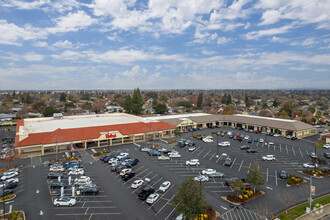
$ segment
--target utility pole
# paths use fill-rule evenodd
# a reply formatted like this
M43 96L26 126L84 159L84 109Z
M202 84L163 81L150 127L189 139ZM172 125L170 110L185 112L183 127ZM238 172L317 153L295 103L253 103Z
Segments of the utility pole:
M217 141L216 145L217 149L217 153L216 157L218 158L219 156L218 151L219 145L218 147L219 142L218 144L218 138L220 134L220 132L217 132Z

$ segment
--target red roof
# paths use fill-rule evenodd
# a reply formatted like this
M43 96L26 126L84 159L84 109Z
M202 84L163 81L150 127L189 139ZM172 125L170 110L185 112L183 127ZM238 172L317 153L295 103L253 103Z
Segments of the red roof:
M328 134L324 134L321 136L330 137L330 133L326 133Z
M134 134L173 129L177 127L164 122L161 121L157 122L144 123L142 122L135 123L123 124L103 126L89 127L80 128L64 129L58 129L52 132L38 133L33 133L23 140L19 142L18 139L18 135L16 135L15 146L16 147L46 144L75 141L81 140L96 139L100 136L102 132L106 132L117 131L124 135L132 135ZM17 129L25 123L22 119L17 122Z

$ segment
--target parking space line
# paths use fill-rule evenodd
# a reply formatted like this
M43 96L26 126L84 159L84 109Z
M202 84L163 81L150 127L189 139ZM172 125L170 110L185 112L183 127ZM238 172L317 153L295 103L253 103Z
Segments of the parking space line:
M173 199L176 194L174 194L165 204L155 215L156 216L160 213L163 208ZM172 211L167 217L173 212L174 209L175 211L175 207ZM167 218L166 217L166 219L167 219Z
M235 158L230 168L232 168L236 160L236 158Z
M266 178L266 182L268 182L268 168L267 166Z
M197 149L190 154L193 154L198 151L201 147L201 146L197 148L195 148Z
M203 158L205 158L211 151L210 149L204 156Z
M302 158L303 158L303 155L301 151L301 148L299 146L299 150Z
M275 169L275 174L276 186L278 185L277 176L277 171Z
M202 151L201 150L199 154L196 155L198 156L206 149L205 147Z
M238 170L239 173L240 171L240 170L244 161L243 159Z
M306 153L308 157L309 155L309 154L306 148Z
M286 144L286 149L288 155L288 149Z
M281 151L281 143L280 145L280 153Z
M214 157L216 153L214 153L209 160L210 160Z
M293 147L292 145L292 150L294 154L295 157L295 152Z
M149 207L149 211L159 200L160 202L160 199L164 199L166 198L162 198L174 187L174 183L159 199Z
M219 159L220 161L221 156L217 159L216 163L218 163Z

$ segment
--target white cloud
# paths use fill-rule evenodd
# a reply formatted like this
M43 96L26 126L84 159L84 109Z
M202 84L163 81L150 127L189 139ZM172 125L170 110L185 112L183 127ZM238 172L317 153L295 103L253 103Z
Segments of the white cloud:
M70 41L66 40L64 41L58 41L52 45L55 47L64 48L72 48L73 46L73 45Z
M33 43L33 46L38 47L47 47L48 45L48 43L44 41L37 41Z
M35 62L42 61L44 58L44 56L39 54L35 54L34 52L31 52L24 54L23 57L26 61L30 61Z
M264 12L263 11L262 18L261 17L262 21L260 24L261 25L266 25L273 24L279 21L281 17L281 13L277 10L268 10Z
M56 22L56 26L47 28L47 31L54 34L59 33L67 32L76 31L87 28L89 26L98 22L97 21L96 19L90 17L86 12L82 11L79 11L75 13L69 13L67 16L63 16L58 18L54 20Z
M272 42L276 42L281 43L289 41L288 39L279 37L273 36L271 39Z
M193 43L198 43L202 44L207 43L211 43L215 42L216 44L221 45L228 43L230 40L231 39L221 36L223 37L219 37L217 33L211 33L213 34L206 32L207 31L202 32L198 30L196 30L194 37Z
M138 76L143 76L149 71L145 68L141 68L139 65L135 65L131 70L128 70L122 73L123 76L130 78L134 78Z
M307 38L303 41L294 41L290 43L290 45L294 46L301 45L299 46L309 47L315 45L319 43L316 39L312 38Z
M0 6L5 7L13 7L19 9L31 10L32 9L37 9L46 4L49 4L50 2L50 0L42 0L30 2L17 0L5 0L0 2Z
M54 54L51 56L55 59L62 60L76 60L86 57L86 55L84 53L76 51L67 50L65 51L60 54Z
M246 39L249 40L256 40L260 38L260 37L273 35L282 34L287 32L291 29L294 28L294 24L288 24L290 25L285 25L278 28L274 28L263 30L248 32L245 36Z

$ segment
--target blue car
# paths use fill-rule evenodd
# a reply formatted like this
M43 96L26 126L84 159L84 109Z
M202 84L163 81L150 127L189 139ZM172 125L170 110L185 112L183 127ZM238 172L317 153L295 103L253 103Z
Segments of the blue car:
M258 138L256 138L255 137L254 142L258 142Z

